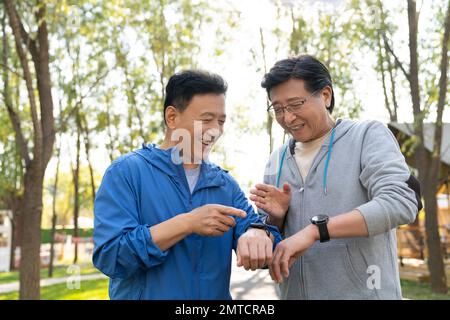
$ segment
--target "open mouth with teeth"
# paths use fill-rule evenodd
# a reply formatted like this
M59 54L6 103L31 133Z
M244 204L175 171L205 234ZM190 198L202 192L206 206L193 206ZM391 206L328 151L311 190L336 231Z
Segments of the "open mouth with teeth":
M215 140L214 138L210 137L208 138L203 138L202 137L201 142L204 147L210 147L214 144Z
M202 139L202 145L206 147L212 146L213 142L214 141L203 141Z
M299 124L298 124L294 126L289 126L289 129L293 131L296 131L301 129L304 128L305 124L306 123L301 123Z
M200 139L204 147L211 147L214 143L216 139L216 137L210 134L206 133L200 138Z

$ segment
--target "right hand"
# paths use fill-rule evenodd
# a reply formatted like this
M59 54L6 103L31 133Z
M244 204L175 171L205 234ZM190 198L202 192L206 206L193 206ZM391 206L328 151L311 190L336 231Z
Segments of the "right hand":
M195 233L204 236L221 236L231 228L233 228L236 224L235 219L228 215L244 218L246 217L246 212L242 210L227 206L216 204L209 204L197 208L188 213L191 233Z
M291 198L291 189L288 183L285 183L282 188L279 189L274 186L266 184L257 184L254 189L250 189L250 200L254 201L256 206L261 209L267 212L271 216L276 219L283 219L285 216L290 204Z

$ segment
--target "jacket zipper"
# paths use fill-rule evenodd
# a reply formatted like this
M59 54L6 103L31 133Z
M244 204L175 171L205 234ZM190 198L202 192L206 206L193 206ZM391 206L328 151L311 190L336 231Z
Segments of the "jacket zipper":
M181 181L182 187L188 194L188 201L189 199L188 208L188 212L192 211L193 209L193 195L197 190L198 181L197 180L197 184L194 188L192 193L191 193L187 179L183 167L183 171L181 173ZM197 283L194 287L195 293L193 299L200 299L200 289L198 283L200 282L199 275L199 265L200 257L197 257L198 261L196 261L196 264L194 268L194 274L197 275L196 279L196 283ZM199 178L198 180L200 179L200 175L199 174ZM199 249L199 253L200 255L200 251Z
M298 175L300 177L301 185L300 189L298 190L300 194L300 225L299 227L302 228L303 224L302 221L303 211L303 201L305 189L305 183L298 167L294 155L291 155L293 164ZM300 290L301 296L303 296L306 300L306 289L304 283L304 272L303 261L304 259L302 255L300 258L300 268L299 272L300 280Z

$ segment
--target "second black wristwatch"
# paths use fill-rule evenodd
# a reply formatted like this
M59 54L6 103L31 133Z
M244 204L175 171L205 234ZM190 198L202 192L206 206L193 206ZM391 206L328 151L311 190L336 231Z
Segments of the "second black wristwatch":
M262 223L251 223L248 228L248 229L251 228L261 229L265 230L266 233L268 237L270 237L270 233L271 234L266 224Z
M316 216L315 216L310 219L311 223L317 226L319 230L320 238L320 242L326 242L330 240L327 225L329 218L327 215L318 215Z

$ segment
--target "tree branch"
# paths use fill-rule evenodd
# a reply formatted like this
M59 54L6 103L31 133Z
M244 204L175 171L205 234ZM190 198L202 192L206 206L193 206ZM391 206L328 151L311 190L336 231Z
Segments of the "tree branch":
M6 66L8 65L9 49L7 36L6 31L6 13L3 14L2 21L2 41L3 49L2 56L3 78L3 93L4 100L8 113L11 122L16 136L16 141L19 147L20 154L25 163L25 166L28 166L30 162L29 152L28 148L28 144L23 134L20 117L18 115L15 111L13 107L9 90L9 75L10 69Z
M19 18L19 26L22 39L23 39L23 43L25 44L32 55L32 56L36 56L38 55L38 51L36 43L36 41L30 37L28 32L25 29L23 24L21 20ZM18 16L18 14L14 7L13 6L13 11L14 9L16 15Z
M99 76L92 84L88 89L88 90L85 94L81 95L77 101L76 102L73 108L70 110L65 118L64 117L63 119L61 114L61 119L58 126L57 131L60 131L67 123L70 118L78 108L79 106L85 98L89 96L94 89L95 89L99 82L103 79L108 75L110 70L108 69L105 73Z
M41 0L37 0L38 8L35 14L35 18L38 24L37 37L38 48L37 55L30 51L33 59L36 75L40 106L42 134L42 147L43 163L46 165L51 158L53 151L53 147L55 139L55 128L53 110L53 101L51 87L52 89L51 77L49 67L50 61L49 50L48 33L46 21L46 4Z
M389 44L389 42L385 33L383 32L382 32L384 43L386 48L394 58L395 61L397 66L399 67L409 82L410 80L410 75L406 70L403 65L403 64L399 59L395 53L393 49Z
M33 138L34 136L34 155L38 154L38 153L42 146L42 131L40 122L37 113L37 109L32 80L32 77L30 71L26 54L22 46L22 39L20 31L20 25L19 18L16 11L13 6L11 0L4 0L4 5L7 13L9 17L10 25L12 29L15 41L17 53L18 53L24 76L29 99L30 105L31 116L33 124L34 133Z

